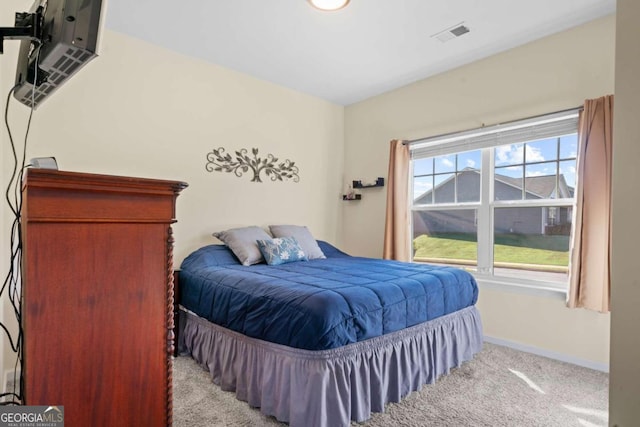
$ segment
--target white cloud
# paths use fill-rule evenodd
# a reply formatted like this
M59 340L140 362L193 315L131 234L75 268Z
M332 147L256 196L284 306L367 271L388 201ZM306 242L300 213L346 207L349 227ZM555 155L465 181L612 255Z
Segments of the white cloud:
M496 148L496 165L507 164L522 163L524 159L524 145L510 144L512 145L504 145ZM526 146L526 157L527 163L534 162L545 161L544 157L539 149L535 147Z
M526 160L529 164L529 162L533 162L544 161L545 159L540 150L540 149L534 147L528 146L527 145L526 154Z
M522 178L523 172L522 167L520 166L510 166L508 167L503 167L499 169L495 170L497 175L506 176L514 178Z
M496 153L496 159L498 164L510 163L509 162L510 158L510 154L512 150L513 145L507 145L505 146L501 146L497 147L495 151Z
M546 176L551 175L555 175L555 170L551 171L549 167L547 166L540 168L540 165L534 165L536 166L531 166L526 169L526 176L529 177ZM532 169L533 167L537 168L533 171Z
M444 166L451 168L454 167L454 163L452 161L447 158L443 158L442 157L441 162Z
M467 159L466 163L467 167L471 167L471 168L475 167L476 163L473 159Z

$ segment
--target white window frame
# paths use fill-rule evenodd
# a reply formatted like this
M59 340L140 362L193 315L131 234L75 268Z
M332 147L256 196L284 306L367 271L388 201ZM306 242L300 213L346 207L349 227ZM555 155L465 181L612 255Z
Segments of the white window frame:
M571 207L573 216L575 212L575 198L504 200L494 200L495 148L503 145L530 142L551 137L557 137L577 133L579 108L489 127L460 132L410 142L411 159L409 193L409 212L466 209L477 209L477 238L478 244L477 269L473 274L480 283L500 287L504 285L525 290L532 289L555 295L567 293L568 281L556 282L528 278L495 275L493 264L494 234L494 210L506 207ZM414 205L413 201L414 167L414 159L426 158L481 150L481 167L480 202L447 203ZM410 227L411 236L413 236L413 218ZM575 223L575 218L571 218L571 223Z

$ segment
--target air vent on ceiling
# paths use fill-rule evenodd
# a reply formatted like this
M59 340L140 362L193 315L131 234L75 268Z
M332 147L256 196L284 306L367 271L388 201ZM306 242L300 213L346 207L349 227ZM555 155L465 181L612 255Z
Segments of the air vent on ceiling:
M448 41L461 36L469 32L470 30L464 23L460 23L439 32L431 36L431 37L436 39L444 43Z

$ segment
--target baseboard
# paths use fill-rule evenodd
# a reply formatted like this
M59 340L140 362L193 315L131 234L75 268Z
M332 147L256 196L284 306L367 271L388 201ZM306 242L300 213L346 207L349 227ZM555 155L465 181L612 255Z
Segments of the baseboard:
M604 372L609 372L609 365L604 363L596 362L579 358L561 353L529 345L487 336L484 336L484 341L489 343L503 346L553 359Z

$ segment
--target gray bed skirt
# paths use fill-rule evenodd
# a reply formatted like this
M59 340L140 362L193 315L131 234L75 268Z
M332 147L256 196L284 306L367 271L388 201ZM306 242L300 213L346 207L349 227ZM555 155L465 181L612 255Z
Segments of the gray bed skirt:
M433 383L441 375L469 360L482 348L482 328L479 311L474 306L397 332L331 350L313 351L298 349L250 338L211 323L190 312L180 310L180 325L185 327L178 344L182 354L189 354L212 375L213 382L224 390L235 392L237 398L260 410L263 414L272 416L295 427L302 426L332 427L349 425L351 420L361 422L369 418L372 412L383 412L386 403L399 401L412 391L420 390L423 384Z

